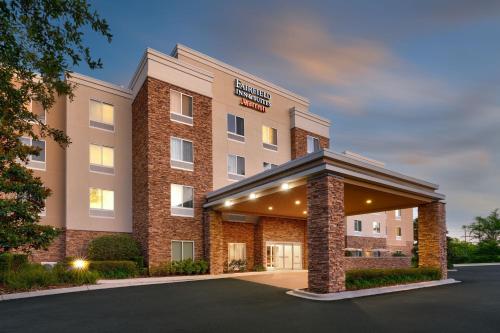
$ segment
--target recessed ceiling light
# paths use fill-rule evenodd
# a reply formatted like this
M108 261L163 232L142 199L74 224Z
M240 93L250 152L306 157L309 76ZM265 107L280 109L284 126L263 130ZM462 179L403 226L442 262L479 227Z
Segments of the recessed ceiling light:
M288 190L290 187L288 183L284 183L281 185L281 189L284 190Z
M299 200L295 200L295 205L300 205L301 201Z
M273 206L270 206L269 205L268 210L272 211L273 210Z
M366 202L366 204L371 204L372 202L372 200L371 199L367 199Z
M226 200L224 203L225 206L228 207L232 206L233 204L234 203L230 200Z
M256 199L257 195L255 193L251 193L249 196L249 199L254 200L252 199Z

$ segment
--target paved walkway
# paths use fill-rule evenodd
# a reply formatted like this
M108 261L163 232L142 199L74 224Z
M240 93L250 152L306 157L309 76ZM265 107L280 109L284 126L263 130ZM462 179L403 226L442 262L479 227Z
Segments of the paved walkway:
M264 275L253 275L238 277L239 280L247 281L256 283L263 284L286 289L300 289L307 288L307 271L301 271L284 271L276 272Z

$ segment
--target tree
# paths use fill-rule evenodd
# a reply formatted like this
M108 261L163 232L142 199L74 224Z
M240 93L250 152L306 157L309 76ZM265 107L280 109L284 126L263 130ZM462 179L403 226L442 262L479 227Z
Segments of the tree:
M497 242L500 238L500 220L499 209L495 209L486 217L477 216L474 223L470 224L469 228L472 236L480 241L486 241Z
M64 148L70 143L70 139L62 131L42 122L28 107L31 101L38 101L46 111L54 104L56 96L66 95L72 98L73 86L66 80L70 75L70 66L76 66L83 60L91 69L102 68L100 59L94 60L83 42L83 29L87 27L103 36L110 42L112 37L107 22L99 17L85 0L0 0L0 250L7 251L13 249L22 249L28 251L32 249L46 248L59 232L55 228L39 225L39 215L45 207L45 200L50 194L50 189L46 188L40 178L36 177L26 166L30 156L39 154L40 148L23 145L21 137L25 136L37 141L40 137L52 139Z

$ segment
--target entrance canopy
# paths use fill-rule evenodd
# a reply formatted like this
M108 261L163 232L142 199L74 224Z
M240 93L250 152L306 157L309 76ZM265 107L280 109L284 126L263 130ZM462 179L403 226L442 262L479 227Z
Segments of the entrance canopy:
M414 207L431 202L443 200L445 196L437 192L438 185L421 180L389 170L380 166L372 164L341 154L326 150L321 150L281 165L207 194L207 201L203 207L222 212L264 216L273 216L299 218L307 218L307 179L326 172L342 178L344 182L344 212L346 216Z

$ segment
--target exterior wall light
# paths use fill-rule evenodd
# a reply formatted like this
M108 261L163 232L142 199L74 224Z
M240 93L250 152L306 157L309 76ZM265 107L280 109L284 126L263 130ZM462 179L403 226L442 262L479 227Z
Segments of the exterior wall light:
M290 187L288 183L284 183L281 185L281 189L284 190L288 190Z
M370 200L369 198L367 201L366 199L366 204L371 204L372 202L371 198Z
M303 212L304 215L307 215L307 211L305 209Z
M274 210L273 209L273 206L269 206L268 209L270 211Z
M73 269L82 271L83 270L87 270L89 263L87 260L81 258L77 258L79 259L76 259L71 262L71 265Z
M295 205L300 205L301 201L300 200L296 200L295 203Z

